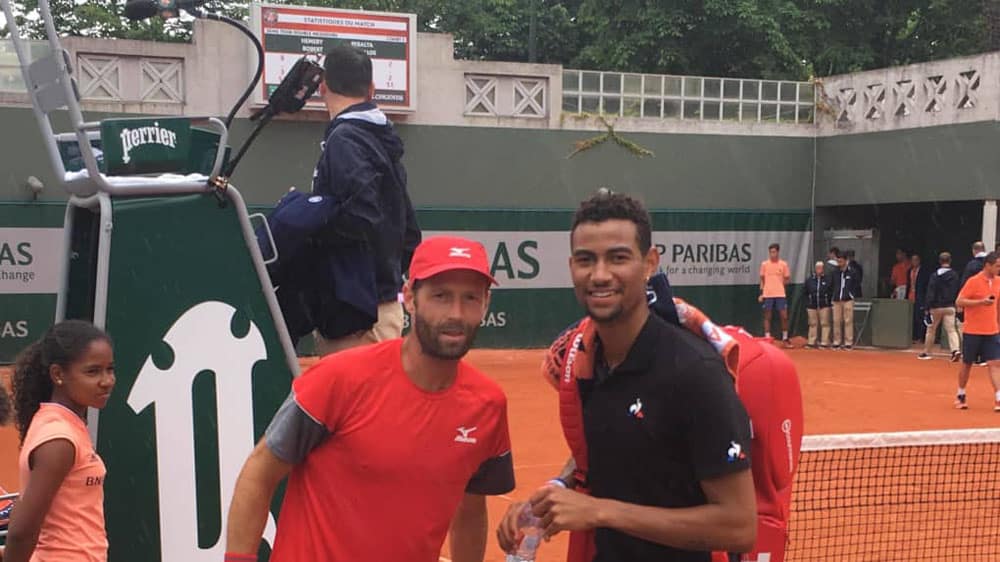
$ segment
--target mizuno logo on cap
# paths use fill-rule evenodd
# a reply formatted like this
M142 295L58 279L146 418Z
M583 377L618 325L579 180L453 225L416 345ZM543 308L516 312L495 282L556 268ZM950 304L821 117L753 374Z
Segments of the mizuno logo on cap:
M452 247L450 250L449 257L458 257L470 259L472 258L471 253L471 249L469 248Z

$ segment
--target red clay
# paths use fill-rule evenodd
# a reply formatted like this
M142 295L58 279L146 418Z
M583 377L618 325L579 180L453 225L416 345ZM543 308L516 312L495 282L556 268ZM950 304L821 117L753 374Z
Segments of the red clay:
M788 352L798 366L805 404L805 429L807 434L848 433L994 427L1000 426L1000 414L992 413L992 390L984 368L975 367L968 390L970 410L958 411L951 408L956 385L957 365L940 356L930 361L918 361L914 353L863 351L813 351L795 349ZM514 457L518 487L508 496L489 499L490 534L486 558L487 562L501 562L505 557L496 545L492 529L511 501L527 498L534 489L558 472L569 455L559 427L555 392L540 378L539 367L543 352L539 350L478 350L470 353L470 360L500 384L507 393ZM1 428L0 433L0 485L17 490L16 460L18 443L13 428ZM538 562L555 562L565 559L565 537L560 535L540 549ZM8 369L0 371L6 377Z

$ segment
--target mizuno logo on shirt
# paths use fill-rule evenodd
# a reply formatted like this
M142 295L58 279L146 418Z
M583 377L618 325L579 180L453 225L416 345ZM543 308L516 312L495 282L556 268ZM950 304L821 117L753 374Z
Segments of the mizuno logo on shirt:
M470 437L471 433L477 430L477 427L467 428L463 427L459 427L457 430L459 434L455 437L454 441L456 442L473 444L477 443L477 439L474 437Z

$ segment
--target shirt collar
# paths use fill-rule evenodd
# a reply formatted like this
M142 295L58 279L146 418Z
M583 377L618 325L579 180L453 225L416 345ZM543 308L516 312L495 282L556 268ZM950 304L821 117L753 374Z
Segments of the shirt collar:
M636 338L622 363L612 370L608 368L604 357L603 346L598 338L595 343L595 377L601 380L615 374L636 374L648 371L651 367L656 355L659 343L658 338L666 324L664 320L660 319L657 315L651 313Z

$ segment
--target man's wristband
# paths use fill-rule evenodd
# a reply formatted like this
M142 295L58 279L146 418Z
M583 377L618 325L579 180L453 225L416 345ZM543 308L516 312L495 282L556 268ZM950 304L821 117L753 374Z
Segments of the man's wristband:
M224 562L257 562L258 556L255 554L235 553L227 552L224 557Z
M575 488L567 480L561 477L556 477L551 479L546 483L558 486L567 489L571 489Z

